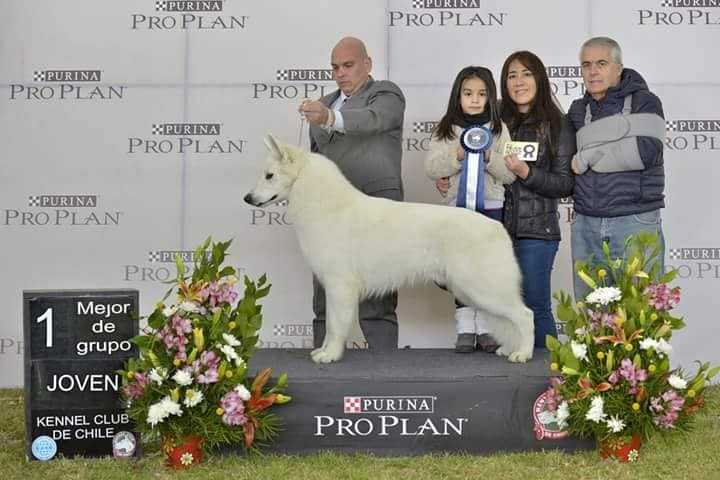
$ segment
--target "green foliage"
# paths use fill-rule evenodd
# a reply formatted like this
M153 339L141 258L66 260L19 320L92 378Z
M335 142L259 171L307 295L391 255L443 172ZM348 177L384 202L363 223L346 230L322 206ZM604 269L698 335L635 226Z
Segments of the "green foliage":
M287 375L280 376L283 381L272 387L266 384L270 372L264 370L253 377L249 376L247 366L259 338L257 333L262 325L262 310L257 301L268 295L271 286L264 274L256 281L247 276L243 278L244 294L240 299L237 290L239 284L234 267L223 266L231 241L215 243L209 238L194 251L194 265L190 274L181 259L176 257L177 274L173 289L176 295L176 304L167 306L161 301L148 318L148 327L142 334L131 339L141 353L139 359L130 359L122 371L123 393L128 413L146 440L164 436L176 438L191 434L200 435L206 447L228 444L244 445L251 451L273 439L279 430L280 419L269 411L278 393L282 392L287 384ZM240 404L241 411L228 411L223 408L223 398L237 400L244 395ZM250 394L252 382L262 376L263 380L258 391ZM254 435L246 435L246 425L254 425ZM171 413L165 413L169 404Z
M561 382L551 387L551 393L566 404L568 415L566 421L568 432L585 437L594 437L600 440L615 436L628 436L635 432L647 437L656 432L682 431L690 429L694 413L702 406L704 389L711 378L720 372L720 368L698 363L696 374L689 378L680 368L671 372L669 357L672 333L684 327L685 321L672 313L680 298L680 288L666 285L675 278L675 272L662 273L658 259L660 248L657 236L647 231L626 238L624 258L611 258L609 245L603 244L604 259L575 262L576 273L593 291L576 303L565 291L556 293L558 319L564 323L565 342L548 336L546 344L551 354L552 370L562 373ZM620 420L624 425L617 431L612 431L610 418Z

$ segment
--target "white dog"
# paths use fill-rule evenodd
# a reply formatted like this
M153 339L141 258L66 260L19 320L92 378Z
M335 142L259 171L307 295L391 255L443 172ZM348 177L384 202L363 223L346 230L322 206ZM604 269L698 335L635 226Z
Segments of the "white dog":
M420 281L432 281L445 285L463 303L479 308L487 314L492 335L501 346L496 352L514 362L526 362L533 354L533 314L523 303L521 292L521 276L508 235L500 223L464 209L437 205L400 202L367 196L352 186L336 165L326 158L277 141L269 134L264 140L270 152L265 170L254 189L245 196L245 201L260 208L288 199L288 214L295 228L301 249L311 269L325 288L327 304L326 334L322 347L311 351L312 359L319 364L341 360L352 323L357 321L359 299L376 294L383 294ZM381 237L373 232L384 231Z

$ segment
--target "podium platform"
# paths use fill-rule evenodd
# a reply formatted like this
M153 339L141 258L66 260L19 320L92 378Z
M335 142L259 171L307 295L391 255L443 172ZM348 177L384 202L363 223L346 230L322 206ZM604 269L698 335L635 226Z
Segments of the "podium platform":
M538 396L548 388L549 356L546 351L536 351L533 360L525 364L513 364L495 355L483 353L462 354L440 349L406 349L388 353L374 353L367 350L348 350L340 363L318 365L313 363L306 349L260 349L252 358L250 371L270 366L274 377L285 371L289 376L288 392L293 398L291 403L273 408L282 417L283 429L277 442L264 451L289 454L308 454L325 450L349 453L367 452L382 456L403 456L442 452L464 452L476 454L554 449L566 451L594 449L594 442L569 437L538 439L534 430L533 407Z

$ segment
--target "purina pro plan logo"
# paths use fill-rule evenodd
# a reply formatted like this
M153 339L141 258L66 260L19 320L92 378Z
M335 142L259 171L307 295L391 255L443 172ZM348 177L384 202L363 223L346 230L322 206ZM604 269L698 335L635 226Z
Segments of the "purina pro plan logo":
M333 76L333 71L329 69L295 68L280 68L275 71L275 82L267 82L252 83L253 94L252 99L292 100L299 99L317 99L337 89Z
M321 415L315 417L315 427L314 436L360 437L373 436L439 436L443 437L452 436L462 437L468 418L448 418L435 416L436 396L344 396L343 401L343 417L337 417Z
M138 13L131 15L131 30L153 30L157 31L180 30L245 30L249 16L245 15L229 15L223 14L226 6L231 3L230 0L147 0L147 6L154 5L154 14ZM233 0L237 4L241 3Z
M443 27L448 28L488 27L503 27L508 16L507 12L489 12L482 9L481 0L407 0L407 7L402 10L388 11L390 27L413 28Z
M643 26L672 27L681 25L698 26L720 26L720 0L659 0L659 9L640 9L636 10L637 20L637 25Z
M10 84L10 101L77 101L86 102L93 101L97 102L118 100L122 100L125 93L126 86L102 85L102 71L93 69L62 70L58 69L41 69L33 71L33 84Z
M706 120L687 120L666 120L666 132L667 130L665 145L669 151L720 151L720 120L716 119Z

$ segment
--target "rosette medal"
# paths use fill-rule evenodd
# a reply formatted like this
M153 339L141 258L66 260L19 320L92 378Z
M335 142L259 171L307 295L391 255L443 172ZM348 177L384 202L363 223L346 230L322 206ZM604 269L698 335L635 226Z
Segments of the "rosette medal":
M492 143L492 133L488 128L478 125L474 125L465 129L460 136L460 142L465 151L465 156L462 167L456 204L457 206L475 211L480 211L484 209L484 185L485 163L485 153Z

